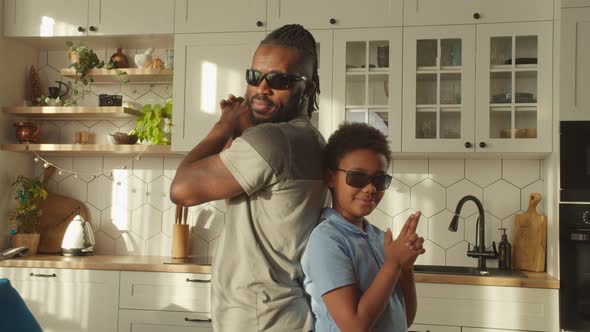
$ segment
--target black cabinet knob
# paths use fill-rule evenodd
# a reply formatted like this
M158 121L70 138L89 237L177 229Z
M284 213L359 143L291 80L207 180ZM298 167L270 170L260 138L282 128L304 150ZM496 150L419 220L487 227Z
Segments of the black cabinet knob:
M480 142L479 145L480 148L485 148L487 146L485 142Z
M257 21L256 24L257 27L262 27L263 26L263 22L261 21Z
M77 29L78 32L83 32L86 30L82 27L80 25Z
M330 24L332 24L332 25L336 23L336 19L332 18L329 20Z
M91 26L90 25L89 30L93 32L97 31L97 28L93 26Z
M465 148L471 148L472 147L472 143L471 142L467 142L464 144Z
M476 13L473 14L473 18L476 19L478 19L482 16L480 14L476 12Z

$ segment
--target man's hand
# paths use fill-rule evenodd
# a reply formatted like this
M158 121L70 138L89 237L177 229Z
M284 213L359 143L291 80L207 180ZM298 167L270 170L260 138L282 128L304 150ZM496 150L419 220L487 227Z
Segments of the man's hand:
M243 132L243 131L252 126L247 115L249 111L246 100L242 97L235 97L234 95L230 94L227 99L222 99L220 102L220 107L222 112L221 117L218 123L223 126L226 130L230 130L232 133L232 138L239 137Z

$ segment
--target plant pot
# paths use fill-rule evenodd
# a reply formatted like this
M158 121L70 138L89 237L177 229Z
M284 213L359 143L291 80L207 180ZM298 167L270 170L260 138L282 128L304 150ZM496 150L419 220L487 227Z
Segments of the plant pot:
M80 57L77 51L71 51L68 55L69 58L71 63L73 64L79 62Z
M37 254L39 245L40 237L40 233L16 233L12 238L12 247L19 247L23 246L29 248L29 255L32 256Z

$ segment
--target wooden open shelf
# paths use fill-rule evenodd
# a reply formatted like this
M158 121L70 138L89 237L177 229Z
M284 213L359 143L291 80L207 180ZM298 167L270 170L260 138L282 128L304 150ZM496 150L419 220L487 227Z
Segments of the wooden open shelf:
M128 83L172 83L173 79L173 69L168 68L160 69L125 68L119 69L92 69L88 72L94 80L94 84L123 84L121 76L117 75L117 70L121 70L127 73ZM61 75L69 78L76 79L81 75L76 75L74 67L60 70Z
M83 154L91 154L96 155L107 154L134 155L144 152L142 155L183 155L183 152L171 152L171 146L167 145L150 145L136 144L132 145L100 144L1 144L0 150L14 152L36 152L40 154L62 155Z
M32 107L5 107L1 108L2 112L6 114L10 114L28 118L41 119L94 119L117 118L130 118L139 116L141 113L138 111L130 108L115 106L91 107L87 107L69 106L65 107L53 106L34 106Z

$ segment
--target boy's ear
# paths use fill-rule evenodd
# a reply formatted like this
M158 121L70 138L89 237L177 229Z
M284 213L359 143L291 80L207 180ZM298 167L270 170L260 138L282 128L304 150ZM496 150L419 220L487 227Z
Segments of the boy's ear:
M335 172L329 169L325 169L324 172L324 178L328 188L332 189L334 186L335 176Z

